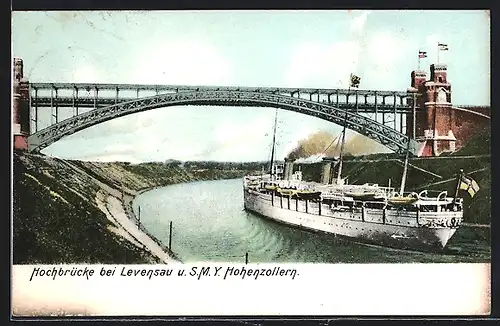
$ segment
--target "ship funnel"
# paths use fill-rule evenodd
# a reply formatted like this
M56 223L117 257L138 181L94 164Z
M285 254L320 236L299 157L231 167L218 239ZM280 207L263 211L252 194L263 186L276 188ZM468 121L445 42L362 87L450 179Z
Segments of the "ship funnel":
M292 178L294 164L294 160L287 158L285 158L284 170L283 177L284 180L291 180Z
M335 160L333 157L326 157L322 159L322 167L321 182L324 184L330 184L332 179L332 170L333 164Z

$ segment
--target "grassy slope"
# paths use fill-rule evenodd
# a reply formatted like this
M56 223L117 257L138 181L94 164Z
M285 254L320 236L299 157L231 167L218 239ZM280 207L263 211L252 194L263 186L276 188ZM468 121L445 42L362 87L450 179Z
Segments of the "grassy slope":
M46 161L42 158L23 161L15 154L14 159L14 177L13 181L14 195L13 236L13 260L14 264L33 263L143 263L155 260L152 256L107 230L110 223L104 214L98 209L93 201L97 188L89 182L83 186L62 175L74 172L66 169L55 161ZM43 168L50 174L55 172L57 166L58 179L53 178L39 170ZM80 197L78 193L87 195L90 200ZM35 163L37 168L30 164Z
M14 209L13 224L14 264L33 263L145 263L157 260L149 254L124 240L107 229L111 225L104 213L97 208L95 200L96 193L100 189L88 175L102 182L118 187L122 184L130 189L137 190L151 187L191 181L239 177L250 171L247 169L239 170L233 167L218 166L213 172L197 168L193 170L176 165L166 165L159 163L152 163L137 165L131 165L124 163L103 163L70 161L82 169L88 174L82 174L69 167L63 160L34 155L14 153Z

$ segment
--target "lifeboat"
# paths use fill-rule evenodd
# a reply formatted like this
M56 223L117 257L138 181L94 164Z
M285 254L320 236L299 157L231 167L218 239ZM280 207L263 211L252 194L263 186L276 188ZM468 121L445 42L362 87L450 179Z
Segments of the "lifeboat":
M267 190L271 190L272 191L277 189L278 188L274 185L266 185L263 187Z
M409 205L414 203L419 199L411 195L409 196L392 197L388 199L388 202L393 205Z
M321 196L322 192L320 191L302 190L298 190L296 193L296 194L299 199L317 199L321 198Z
M277 188L276 191L282 195L287 196L291 196L296 195L297 191L298 190L293 189L289 189Z

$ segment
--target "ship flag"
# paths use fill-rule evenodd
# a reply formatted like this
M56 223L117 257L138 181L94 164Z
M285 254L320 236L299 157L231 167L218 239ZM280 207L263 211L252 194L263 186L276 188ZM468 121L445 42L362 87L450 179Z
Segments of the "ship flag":
M426 58L427 57L427 53L428 52L424 51L419 50L418 59L418 70L420 70L420 61L422 58Z
M351 73L350 78L350 87L352 87L359 88L360 82L360 77L355 75Z
M438 49L441 51L448 51L449 49L447 44L439 43L438 44Z
M442 51L448 51L449 49L449 48L447 44L439 43L438 41L438 48L437 57L438 55L437 60L439 65L439 53Z
M462 176L460 183L459 189L461 189L467 191L471 197L472 198L478 192L480 188L477 182L471 178L464 176Z

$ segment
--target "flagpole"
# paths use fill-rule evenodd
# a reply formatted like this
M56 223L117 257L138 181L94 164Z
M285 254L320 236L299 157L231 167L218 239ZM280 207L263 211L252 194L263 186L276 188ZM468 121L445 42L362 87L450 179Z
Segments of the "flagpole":
M458 196L458 191L459 193L460 186L463 176L464 172L463 174L463 169L460 169L460 171L458 177L456 188L454 196L454 202L455 202Z
M439 42L438 42L437 57L437 63L439 66L439 55L440 51Z

